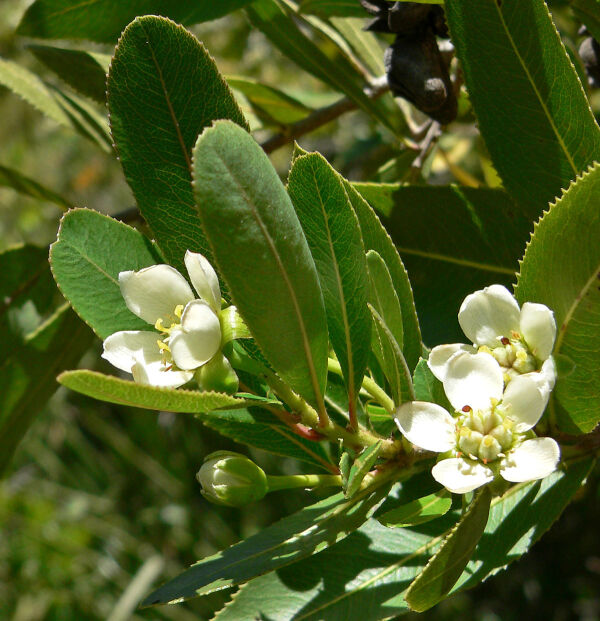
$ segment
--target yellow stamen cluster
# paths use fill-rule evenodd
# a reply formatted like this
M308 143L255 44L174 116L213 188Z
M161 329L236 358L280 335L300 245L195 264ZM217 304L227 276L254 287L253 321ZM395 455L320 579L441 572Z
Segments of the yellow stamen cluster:
M500 338L497 346L491 348L487 346L483 346L479 347L479 352L484 352L493 356L504 370L504 380L505 384L518 375L538 370L538 364L535 358L531 353L524 340L518 332L512 331L511 338L505 337Z
M172 332L177 329L180 329L180 323L184 308L182 304L176 306L172 314L169 318L173 320L169 326L165 327L163 323L163 319L159 317L154 324L155 329L163 335L160 339L157 339L157 344L162 356L162 363L167 371L173 368L173 362L168 342Z

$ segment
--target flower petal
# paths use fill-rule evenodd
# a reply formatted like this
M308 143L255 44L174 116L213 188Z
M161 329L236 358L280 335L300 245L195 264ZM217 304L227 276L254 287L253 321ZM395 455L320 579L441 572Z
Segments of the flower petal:
M187 370L196 369L211 359L219 349L221 341L221 332L219 319L209 305L202 300L194 300L185 307L181 319L181 329L173 332L169 340L169 345L174 362L180 369Z
M545 437L527 440L512 451L502 461L500 467L500 473L505 480L512 482L524 482L544 478L556 470L560 457L560 448L554 439Z
M468 460L461 458L449 458L439 462L432 468L432 474L433 478L451 492L460 494L469 492L493 480L494 476L492 470L479 462Z
M134 379L137 383L159 387L178 388L193 378L193 372L189 371L177 371L165 368L161 360L154 360L152 361L139 361L134 364L131 371Z
M402 404L395 413L394 418L399 429L410 442L423 449L438 452L444 452L453 448L456 442L456 430L454 418L443 408L437 404L426 402L414 401Z
M510 337L512 330L519 330L520 309L517 302L507 289L500 285L493 285L467 296L463 302L458 314L458 321L465 335L474 343L478 345L497 346L499 337Z
M455 343L457 344L448 344L434 347L431 351L427 363L429 368L437 379L443 382L446 376L447 365L451 357L457 353L462 351L475 354L477 352L476 348L470 345Z
M555 361L553 357L549 356L544 362L540 370L539 374L543 380L547 384L547 388L550 392L553 389L556 381L557 373Z
M535 376L540 373L532 373L515 377L508 383L502 399L502 407L505 412L515 423L515 431L522 433L534 427L542 416L548 401L550 392L539 385Z
M158 335L155 331L120 331L111 335L104 340L104 350L101 356L118 369L131 373L131 369L138 359L152 359L161 360L161 356L160 351L157 345Z
M168 265L161 264L148 267L136 272L132 271L127 271L119 273L119 282L122 294L128 308L139 317L153 326L160 317L167 326L178 319L172 314L177 305L185 305L195 298L191 288L183 276L174 268Z
M467 405L474 409L486 410L490 408L492 399L501 399L503 391L504 382L502 369L495 359L491 355L482 352L477 354L457 353L449 360L446 371L446 377L443 384L447 397L454 408L458 411Z
M214 269L207 259L202 255L198 253L194 253L188 250L185 255L184 261L189 275L193 285L200 298L206 301L216 313L221 309L221 293L217 275Z
M520 320L520 331L534 356L540 360L544 360L548 358L552 352L556 335L556 325L553 312L549 308L542 304L527 302L522 306Z

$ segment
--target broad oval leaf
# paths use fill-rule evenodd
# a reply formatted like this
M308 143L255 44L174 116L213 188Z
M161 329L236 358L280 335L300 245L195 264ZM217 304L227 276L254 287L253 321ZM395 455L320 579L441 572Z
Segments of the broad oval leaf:
M213 60L200 42L188 31L165 18L149 16L137 19L126 28L118 43L108 76L108 103L112 134L126 178L134 194L139 208L169 263L182 270L186 249L211 257L194 205L191 164L191 152L199 133L216 119L229 118L246 128L245 120L226 83L219 73Z
M84 39L103 42L114 42L128 23L138 16L154 14L167 16L183 24L191 24L216 19L249 3L252 0L220 0L216 2L209 0L202 0L192 3L183 0L127 0L127 2L115 2L111 0L89 0L83 3L79 0L35 0L26 11L17 29L18 34L27 36L50 39Z
M200 136L194 150L194 179L197 204L205 231L215 255L216 262L228 286L235 304L257 343L273 367L292 388L322 411L327 371L328 337L323 299L313 259L291 202L277 174L264 152L249 134L230 121L219 121Z
M557 408L558 425L565 431L572 433L586 433L591 431L600 420L599 402L600 398L600 214L597 198L600 194L600 164L598 164L574 183L552 206L536 225L523 259L515 293L521 305L526 301L543 303L554 311L558 330L555 346L555 353L568 357L574 364L572 372L558 380L553 396L563 408ZM550 408L551 415L554 407L551 401Z
M531 218L537 217L550 201L580 173L600 157L600 133L580 82L553 23L544 0L523 1L519 0L446 0L445 9L452 39L463 68L470 99L477 115L480 129L495 166L507 190L524 207Z
M342 184L337 174L320 154L314 153L295 158L288 180L288 191L306 237L318 274L324 300L330 339L343 373L348 392L351 411L355 409L355 402L367 366L370 349L371 319L367 306L369 285L365 254L358 221Z
M92 210L76 209L68 212L61 221L57 241L51 246L50 259L53 274L60 290L83 320L103 339L119 330L151 330L151 326L129 311L122 296L118 281L119 271L138 270L148 266L164 262L150 241L133 228Z

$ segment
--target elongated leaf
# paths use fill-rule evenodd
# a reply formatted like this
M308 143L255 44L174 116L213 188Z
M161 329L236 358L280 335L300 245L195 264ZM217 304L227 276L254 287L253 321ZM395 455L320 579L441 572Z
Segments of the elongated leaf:
M401 350L393 334L375 308L369 303L369 308L373 317L375 329L373 336L374 342L373 351L391 387L393 401L397 405L414 399L414 393L410 372Z
M257 407L253 408L213 412L200 415L200 420L209 427L217 431L222 435L244 444L280 455L297 459L331 472L336 471L321 443L302 438L273 414Z
M368 15L364 8L360 4L354 0L301 0L299 9L301 13L312 14L322 17L329 17L333 16L346 17L367 17Z
M463 68L470 99L477 115L480 129L495 166L506 188L525 209L530 218L536 218L550 201L580 173L600 157L600 133L577 75L556 30L543 0L534 0L524 3L519 0L479 0L447 0L445 4L447 20L455 47Z
M413 376L413 381L415 392L415 396L416 400L436 403L451 412L454 410L448 400L444 391L443 384L433 374L429 368L425 359L420 359L415 370Z
M401 527L412 526L430 521L444 515L449 511L452 504L452 499L450 493L445 490L440 490L438 492L425 496L400 507L387 512L377 517L379 522L388 527Z
M585 25L592 35L597 41L600 40L600 0L571 0L570 4L575 14Z
M313 110L297 99L273 87L251 79L234 76L227 76L227 81L230 87L242 92L251 104L255 112L263 121L272 123L287 124L293 123L307 116Z
M399 301L394 288L390 273L380 255L375 250L370 250L367 254L368 269L371 282L371 304L377 311L389 329L400 349L402 350L404 341L403 330L402 313Z
M217 616L218 621L235 621L248 618L287 619L294 621L374 621L395 617L407 611L404 595L409 584L425 565L429 557L439 546L445 533L456 518L454 511L438 520L408 528L385 528L372 518L343 541L320 553L280 570L258 578L243 586L228 605ZM541 481L515 486L503 496L493 500L485 532L471 560L454 590L472 587L518 558L534 544L559 516L588 474L594 462L587 460L569 466L568 471L558 471Z
M305 35L296 24L297 19L292 18L279 0L255 0L246 10L253 25L264 33L281 51L302 68L337 90L343 92L360 107L394 132L399 132L404 126L404 121L396 105L394 114L390 114L386 104L369 98L364 91L364 78L344 55L338 54L334 59L330 59L315 42Z
M377 442L364 450L357 458L352 465L348 473L347 480L344 491L345 498L350 498L358 492L364 479L376 462L381 448L381 442Z
M381 216L384 226L391 236L410 275L423 332L428 343L459 342L464 339L456 318L459 307L466 295L491 283L511 285L518 266L517 261L532 229L531 220L523 214L504 191L453 186L446 187L404 186L396 184L377 184L365 183L354 186Z
M184 0L130 0L116 3L111 0L89 0L83 3L79 0L36 0L27 10L18 27L18 34L40 38L57 39L65 38L74 39L85 39L103 42L114 42L128 23L138 16L152 14L163 15L183 24L191 24L216 19L247 4L251 0L220 0L216 2L209 0L199 0L191 4Z
M122 271L139 269L164 262L150 241L133 228L91 210L77 209L69 212L62 218L57 241L51 247L50 257L53 274L60 290L83 320L103 339L119 330L151 330L151 326L131 313L125 305L118 283L118 274Z
M337 174L320 154L314 153L295 159L288 180L288 192L300 221L316 266L324 300L330 339L343 373L349 396L350 406L352 410L366 370L370 350L371 320L367 305L369 283L364 249L358 221L342 184Z
M278 569L328 547L362 525L389 491L390 485L385 483L376 489L363 490L347 501L341 493L333 495L282 520L237 544L192 566L182 574L149 595L141 605L145 606L194 597L239 584L259 575Z
M194 150L194 175L196 199L204 228L215 254L217 263L230 290L235 304L258 344L273 367L290 386L322 411L327 369L328 338L323 300L313 259L290 200L274 169L263 151L250 135L230 121L220 121L201 135Z
M0 185L11 188L22 194L24 194L43 201L50 201L65 210L73 205L68 200L34 180L22 174L17 170L0 165Z
M443 542L440 548L431 559L423 571L411 585L405 596L406 601L411 609L420 612L427 610L439 602L451 589L461 575L484 531L489 515L491 496L489 488L485 487L475 498L465 513Z
M157 17L138 18L126 28L117 46L108 77L108 101L112 133L127 180L135 195L138 206L169 263L183 270L183 256L188 249L211 257L195 208L191 180L191 152L199 133L216 119L229 118L245 127L245 121L229 89L206 50L192 34L169 20Z
M63 385L71 389L99 400L141 408L172 412L202 413L220 409L236 407L243 407L247 404L246 400L237 398L223 393L207 392L179 389L178 390L138 384L132 381L122 379L87 370L65 371L56 379Z
M416 313L411 285L405 268L391 239L375 213L366 201L350 183L344 180L345 187L354 210L359 220L365 250L375 250L383 259L390 273L402 311L403 329L403 353L410 370L414 369L420 357L422 348L420 327Z
M591 431L600 420L599 400L600 396L600 243L600 214L598 208L598 197L600 193L600 164L585 174L564 193L537 224L523 259L516 289L516 296L521 303L528 301L544 303L554 311L558 330L555 352L568 357L574 364L573 372L558 380L553 396L563 408L555 413L560 427L567 432L578 433Z
M39 45L30 45L29 48L38 59L53 71L70 86L81 93L101 103L105 103L106 97L106 77L110 61L110 56L86 51Z
M90 345L92 340L92 333L66 305L65 305L35 332L28 336L23 345L15 349L0 362L0 475L5 472L18 444L36 416L57 388L55 376L66 368L76 365L80 358Z

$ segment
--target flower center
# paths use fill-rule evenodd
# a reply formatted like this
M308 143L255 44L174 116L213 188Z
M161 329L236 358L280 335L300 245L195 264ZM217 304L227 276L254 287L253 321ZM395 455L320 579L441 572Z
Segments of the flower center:
M506 452L512 447L515 439L515 433L513 429L513 421L503 413L502 407L496 400L492 400L491 407L486 410L474 410L466 405L459 414L456 422L457 436L457 452L474 460L480 460L485 464L505 456Z
M498 345L494 347L483 346L479 347L479 352L489 353L493 356L503 369L505 384L518 375L531 372L538 370L538 365L536 360L530 351L521 335L513 331L510 337L498 337Z
M177 305L172 313L169 317L172 321L167 328L164 326L162 318L158 318L154 326L157 331L161 333L161 337L157 340L157 344L162 356L162 363L165 371L171 370L175 366L173 360L169 344L172 333L181 329L181 317L183 313L184 307L183 305Z

